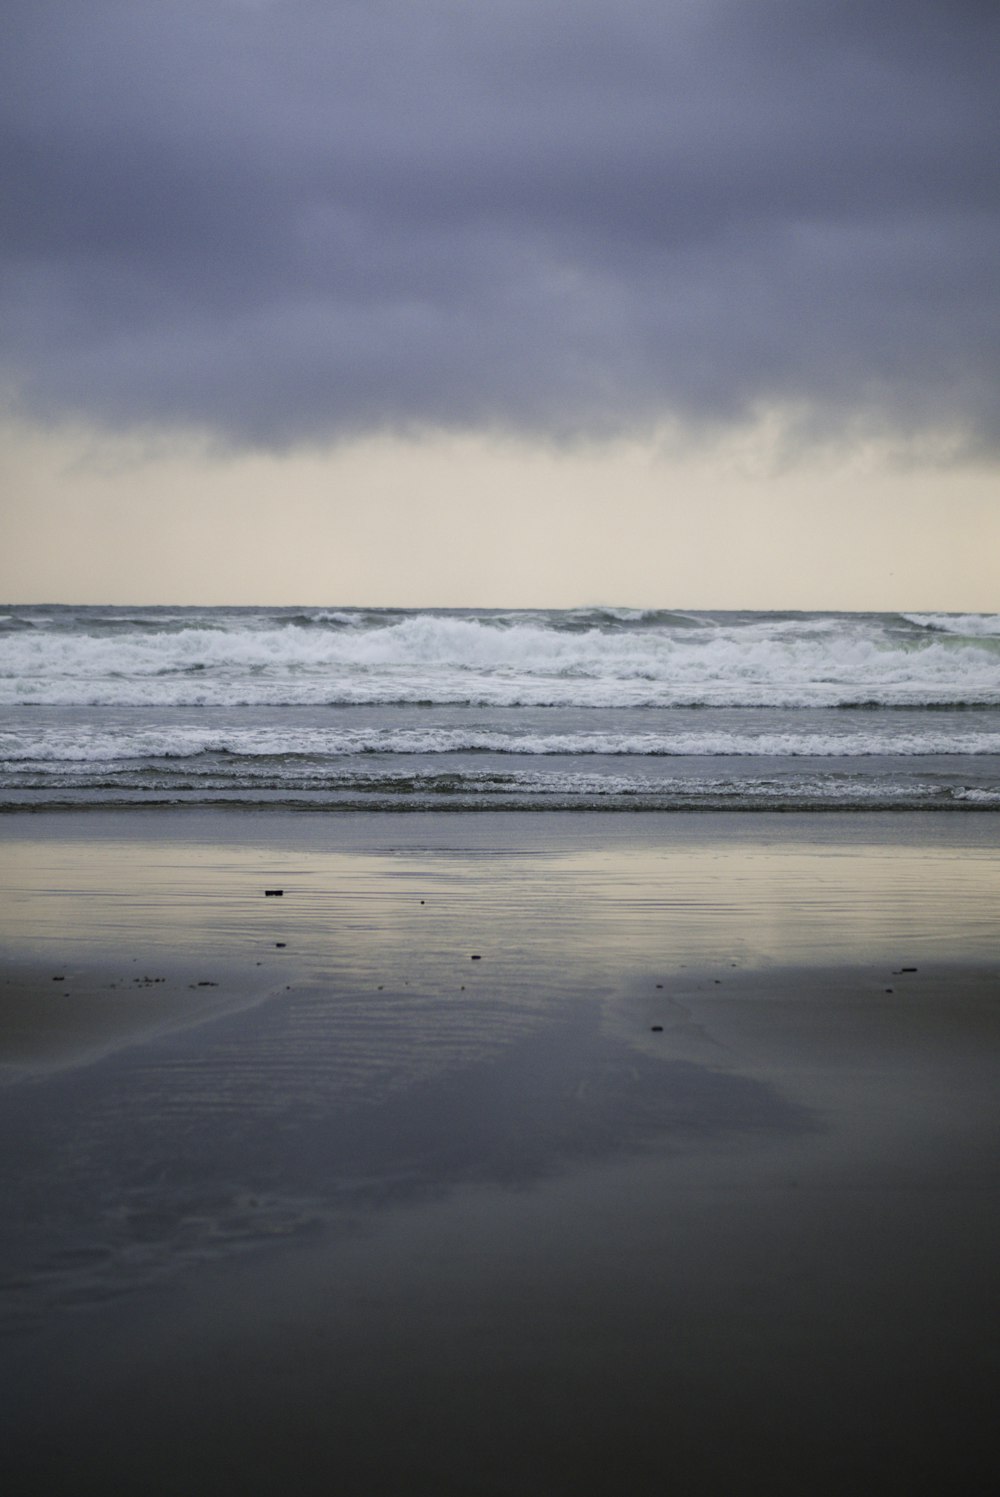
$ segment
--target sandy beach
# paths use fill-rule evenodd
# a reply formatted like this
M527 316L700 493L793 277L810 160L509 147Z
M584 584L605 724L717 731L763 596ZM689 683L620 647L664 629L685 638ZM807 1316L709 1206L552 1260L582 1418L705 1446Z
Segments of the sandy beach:
M0 8L0 137L6 144L0 356L0 1497L992 1497L1000 1484L1000 329L999 4L550 3L18 0Z
M1000 1216L1000 851L991 814L384 815L158 811L10 814L0 822L0 1165L6 1209L0 1233L3 1455L11 1491L154 1493L562 1494L939 1492L991 1490L1000 1352L995 1252Z

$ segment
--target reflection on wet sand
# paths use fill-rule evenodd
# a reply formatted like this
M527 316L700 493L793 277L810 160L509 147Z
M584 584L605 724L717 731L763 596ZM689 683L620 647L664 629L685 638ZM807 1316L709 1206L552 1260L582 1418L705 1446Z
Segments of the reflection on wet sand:
M1000 863L978 818L559 818L351 818L162 817L152 838L133 817L11 819L4 940L18 960L0 990L7 1031L38 1029L30 1070L0 1089L4 1333L12 1371L2 1384L7 1465L51 1491L469 1493L840 1493L860 1486L937 1493L946 1477L973 1491L985 1468L999 1334L992 1256L1000 1214L995 1126L1000 1030L995 929Z

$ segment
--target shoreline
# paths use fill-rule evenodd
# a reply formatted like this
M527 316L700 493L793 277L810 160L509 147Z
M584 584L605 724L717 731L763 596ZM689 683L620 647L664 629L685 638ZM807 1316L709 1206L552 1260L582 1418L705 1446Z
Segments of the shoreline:
M147 812L159 814L259 813L352 816L562 816L650 816L654 817L713 816L869 816L976 815L996 818L1000 813L1000 803L992 801L907 802L889 798L855 803L811 801L736 802L722 799L693 804L690 800L668 804L636 803L636 797L612 798L582 804L547 796L543 805L531 797L501 805L482 804L482 798L474 795L457 802L449 797L430 804L407 804L404 799L371 803L249 799L207 800L201 797L190 801L145 799L130 801L81 803L48 801L43 804L0 803L0 818L24 815L125 814Z

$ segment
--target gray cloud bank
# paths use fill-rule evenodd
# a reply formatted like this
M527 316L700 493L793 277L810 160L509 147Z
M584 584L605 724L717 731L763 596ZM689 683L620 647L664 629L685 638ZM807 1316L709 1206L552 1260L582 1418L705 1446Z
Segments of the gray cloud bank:
M113 426L192 424L239 443L276 444L383 429L490 427L563 437L620 432L660 420L733 423L772 403L793 405L822 432L862 420L910 434L928 426L961 428L974 448L999 447L1000 111L997 107L1000 7L992 0L491 0L7 0L1 21L3 376L24 412L44 418L80 416Z

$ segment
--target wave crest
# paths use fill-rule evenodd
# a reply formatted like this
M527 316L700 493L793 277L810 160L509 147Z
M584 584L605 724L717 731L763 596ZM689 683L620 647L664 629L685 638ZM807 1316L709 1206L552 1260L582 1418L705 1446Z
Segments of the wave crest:
M64 627L19 628L0 634L0 702L62 705L220 705L423 702L436 704L621 706L718 705L752 706L1000 704L1000 615L856 615L700 615L601 609L557 614L324 611L171 611L168 627L155 627L149 613L107 629L77 618Z

